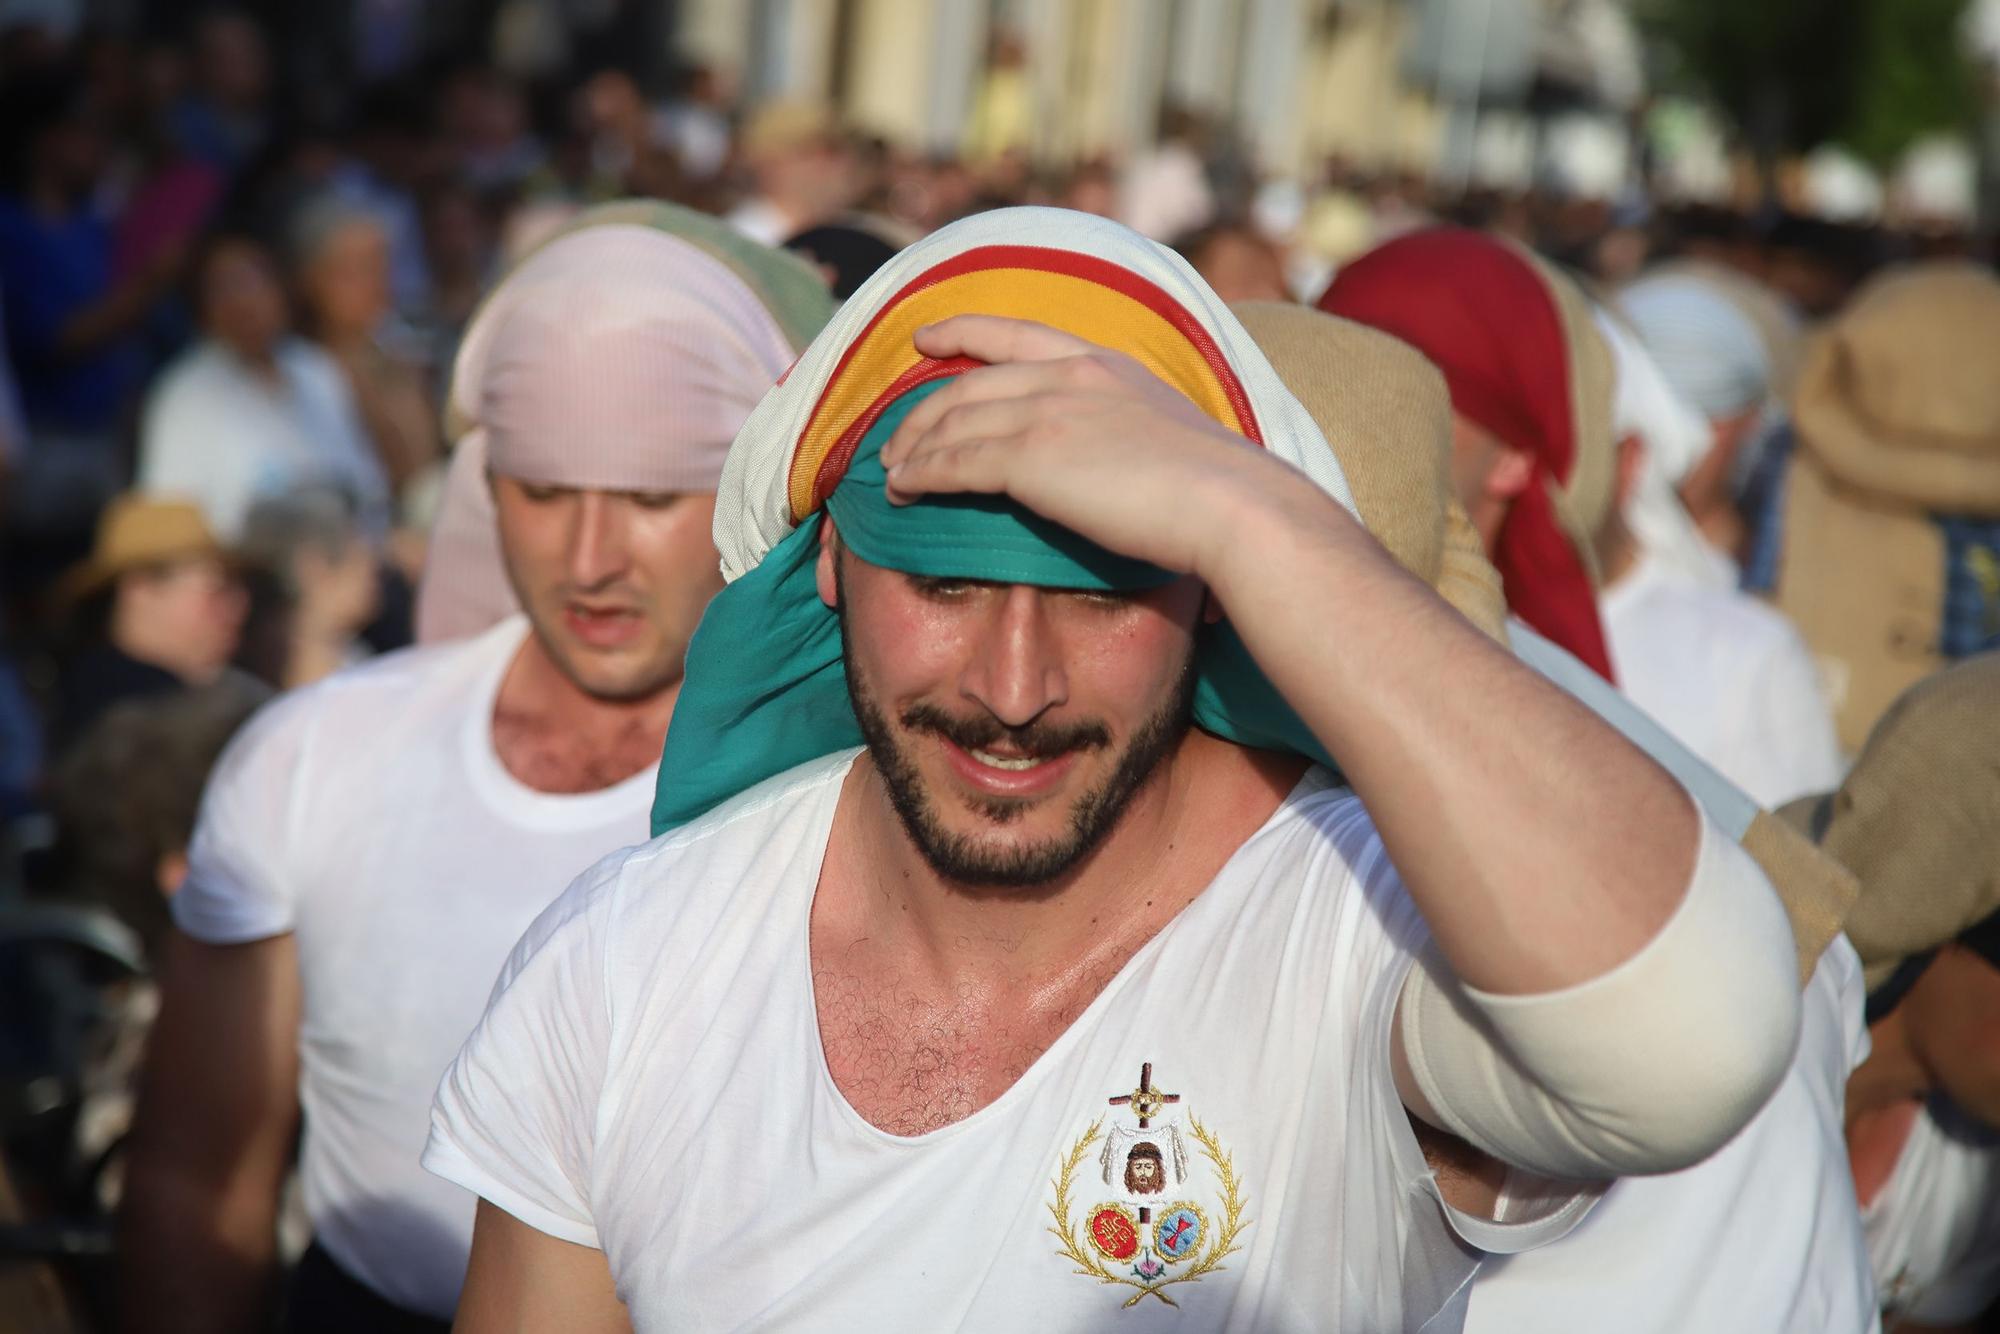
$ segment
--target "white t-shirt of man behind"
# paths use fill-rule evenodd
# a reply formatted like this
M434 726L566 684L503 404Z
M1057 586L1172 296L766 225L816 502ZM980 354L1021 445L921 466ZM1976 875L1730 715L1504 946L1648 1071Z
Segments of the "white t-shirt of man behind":
M637 1330L1100 1331L1454 1331L1480 1254L1542 1245L1576 1224L1595 1193L1522 1178L1510 1183L1497 1223L1464 1217L1444 1206L1391 1080L1389 1047L1396 996L1427 933L1358 800L1315 771L1229 860L1212 884L1127 963L1077 1019L998 1099L953 1125L909 1138L865 1122L832 1081L820 1039L808 941L811 907L850 752L779 775L691 825L599 863L535 924L509 962L488 1012L441 1087L425 1164L546 1234L602 1250Z
M576 796L532 791L506 772L491 744L491 718L502 679L529 631L517 615L472 639L398 652L280 699L260 713L226 751L204 795L186 886L171 902L177 925L196 940L226 945L295 933L303 991L300 1092L305 1127L301 1166L304 1200L319 1244L349 1273L398 1306L447 1318L455 1309L470 1247L475 1198L423 1171L418 1161L438 1080L483 1011L499 969L523 931L582 867L646 834L655 773L652 767L608 789Z
M1619 1179L1580 1226L1558 1243L1527 1254L1504 1257L1484 1268L1474 1285L1465 1334L1688 1334L1863 1334L1880 1328L1842 1126L1847 1079L1868 1053L1860 960L1846 938L1838 935L1822 956L1805 992L1799 1045L1784 1080L1757 1116L1723 1148L1698 1165L1675 1173Z
M1944 1100L1926 1106L1917 1116L1889 1179L1861 1213L1884 1311L1892 1317L1925 1324L1952 1325L1975 1320L2000 1297L2000 1132L1982 1127Z
M1809 648L1782 614L1742 593L1705 584L1657 560L1644 559L1603 593L1600 604L1609 651L1620 690L1684 745L1766 809L1837 787L1845 771L1831 715Z

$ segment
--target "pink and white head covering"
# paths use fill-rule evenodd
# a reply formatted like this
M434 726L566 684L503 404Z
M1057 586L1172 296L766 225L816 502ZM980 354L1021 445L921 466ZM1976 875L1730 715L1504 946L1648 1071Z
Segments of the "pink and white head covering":
M724 235L720 221L665 205L612 205L589 213L526 257L483 302L460 345L447 404L447 428L457 440L417 602L417 638L426 642L476 633L519 609L504 568L487 473L581 490L714 493L731 441L744 420L833 309L818 276L794 257Z

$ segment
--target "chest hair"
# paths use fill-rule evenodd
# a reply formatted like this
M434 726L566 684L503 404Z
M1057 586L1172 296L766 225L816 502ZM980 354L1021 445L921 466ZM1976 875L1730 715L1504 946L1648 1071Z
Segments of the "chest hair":
M1098 961L1056 989L1038 991L1032 1003L966 986L954 991L932 991L890 973L855 968L840 958L814 960L813 974L820 1036L828 1067L840 1092L863 1118L884 1131L903 1136L919 1136L967 1118L1012 1087L1108 984L1132 951L1124 951L1115 959Z
M535 791L553 794L581 794L606 789L643 770L657 759L662 741L656 731L638 719L628 719L606 734L587 734L551 727L542 718L497 709L491 726L495 752L510 775Z

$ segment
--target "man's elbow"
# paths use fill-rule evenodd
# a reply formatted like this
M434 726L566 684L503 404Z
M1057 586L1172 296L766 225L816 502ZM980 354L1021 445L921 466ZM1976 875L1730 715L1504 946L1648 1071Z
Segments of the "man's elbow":
M1792 1066L1802 1017L1793 938L1785 911L1754 861L1712 827L1705 827L1703 851L1683 902L1653 941L1609 973L1558 993L1494 996L1454 982L1438 968L1405 993L1403 1039L1412 1074L1446 1128L1505 1161L1553 1178L1590 1179L1672 1172L1697 1163L1724 1145L1759 1112Z
M1788 1073L1796 1052L1800 1019L1797 989L1788 987L1771 996L1756 1021L1719 1029L1709 1026L1686 1032L1677 1052L1652 1062L1643 1081L1635 1079L1620 1092L1618 1112L1605 1118L1606 1130L1617 1125L1623 1133L1606 1137L1607 1153L1619 1139L1617 1175L1646 1175L1678 1171L1701 1162L1727 1144L1762 1110Z

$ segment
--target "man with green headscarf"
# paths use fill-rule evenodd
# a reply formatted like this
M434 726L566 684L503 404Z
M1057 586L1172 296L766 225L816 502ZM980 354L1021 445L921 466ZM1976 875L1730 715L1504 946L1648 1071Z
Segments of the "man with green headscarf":
M440 1092L425 1164L483 1197L459 1328L670 1329L1456 1329L1480 1255L1545 1245L1580 1220L1606 1177L1680 1167L1713 1151L1754 1113L1788 1062L1798 1016L1792 931L1763 874L1662 769L1404 573L1361 526L1332 451L1238 322L1179 260L1113 224L1048 210L1009 210L960 222L903 253L856 294L744 427L726 464L715 530L729 584L703 619L663 758L653 841L601 861L529 930ZM1429 1169L1412 1117L1470 1143L1446 1174Z

